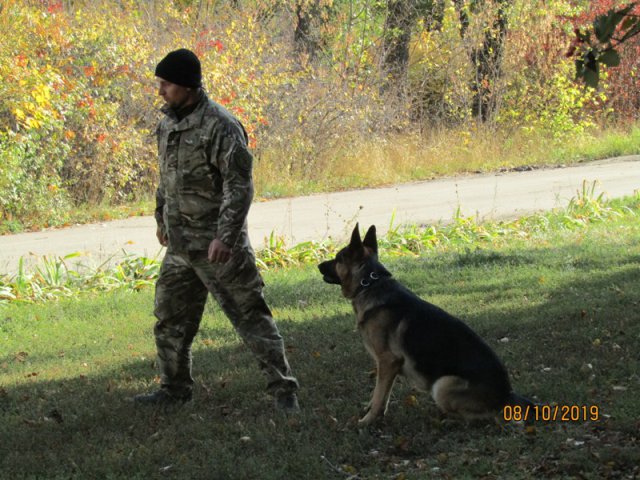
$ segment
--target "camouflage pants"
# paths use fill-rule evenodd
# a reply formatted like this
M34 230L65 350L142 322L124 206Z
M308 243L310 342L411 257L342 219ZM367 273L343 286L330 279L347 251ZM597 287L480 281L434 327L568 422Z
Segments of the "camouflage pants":
M209 263L205 252L182 254L167 252L163 261L156 286L154 315L158 318L154 330L161 373L162 388L168 389L177 394L189 393L193 384L191 373L192 358L191 345L198 330L208 293L212 294L244 342L254 354L267 377L268 391L275 394L297 390L297 381L292 375L284 350L284 343L262 294L263 282L255 264L255 257L251 250L239 249L234 251L230 260L223 264Z

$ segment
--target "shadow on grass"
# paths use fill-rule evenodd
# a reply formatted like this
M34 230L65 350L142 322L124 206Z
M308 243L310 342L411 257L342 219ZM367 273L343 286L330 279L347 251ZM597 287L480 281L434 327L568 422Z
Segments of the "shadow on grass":
M395 261L388 264L397 277L422 296L456 314L473 326L499 353L510 370L516 390L561 405L597 405L603 418L599 421L550 422L529 433L484 422L469 423L440 416L427 395L414 392L403 380L395 386L388 417L372 428L360 430L354 424L373 386L372 363L358 338L350 308L335 286L325 285L312 268L292 276L268 274L266 295L278 318L292 366L301 383L300 400L303 411L297 419L286 419L275 414L263 388L265 384L252 356L237 342L228 347L216 346L216 338L234 333L217 322L204 321L194 351L195 400L174 412L135 407L127 400L136 393L157 388L152 379L156 372L152 361L132 361L94 374L55 381L39 381L35 375L17 387L4 386L0 391L0 469L12 478L184 478L247 479L392 478L404 472L407 478L447 477L540 478L560 476L594 478L637 475L637 413L640 405L632 391L638 387L637 354L640 350L638 254L625 254L623 245L607 257L571 247L530 251L516 257L492 252ZM221 317L217 308L208 306L206 317Z

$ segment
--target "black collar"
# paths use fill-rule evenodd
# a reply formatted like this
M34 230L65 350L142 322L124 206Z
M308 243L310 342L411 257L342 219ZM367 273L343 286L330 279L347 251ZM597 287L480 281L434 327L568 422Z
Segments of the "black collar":
M383 278L390 278L392 275L388 271L384 270L382 271L372 271L367 275L366 275L361 279L360 284L356 290L354 297L363 291L370 287L379 280Z

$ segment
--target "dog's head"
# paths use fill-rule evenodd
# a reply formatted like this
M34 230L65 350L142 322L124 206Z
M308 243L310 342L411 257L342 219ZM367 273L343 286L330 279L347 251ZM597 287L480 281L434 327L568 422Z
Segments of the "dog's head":
M344 297L350 298L354 296L364 277L375 270L380 271L385 274L390 275L378 262L378 248L375 225L371 225L362 241L357 223L351 237L350 243L339 251L333 260L325 261L318 265L319 271L323 276L323 280L328 283L341 285Z

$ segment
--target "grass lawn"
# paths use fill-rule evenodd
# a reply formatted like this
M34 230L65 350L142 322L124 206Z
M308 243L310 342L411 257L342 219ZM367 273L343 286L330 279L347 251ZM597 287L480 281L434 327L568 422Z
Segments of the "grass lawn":
M354 425L373 388L372 363L356 333L351 307L335 286L324 284L313 266L266 271L267 297L286 342L289 358L300 383L301 416L289 420L275 415L256 364L217 307L210 302L194 346L195 401L172 413L137 407L128 401L132 395L157 388L152 331L152 290L113 292L37 304L11 304L0 308L0 478L156 479L266 479L583 478L589 479L640 477L639 359L640 341L640 227L637 216L627 216L577 230L552 231L500 246L433 251L416 258L381 258L396 277L423 297L464 319L488 341L506 363L515 389L548 405L598 407L598 419L541 422L531 429L485 421L469 422L440 416L430 398L401 381L396 384L387 418L364 430Z

